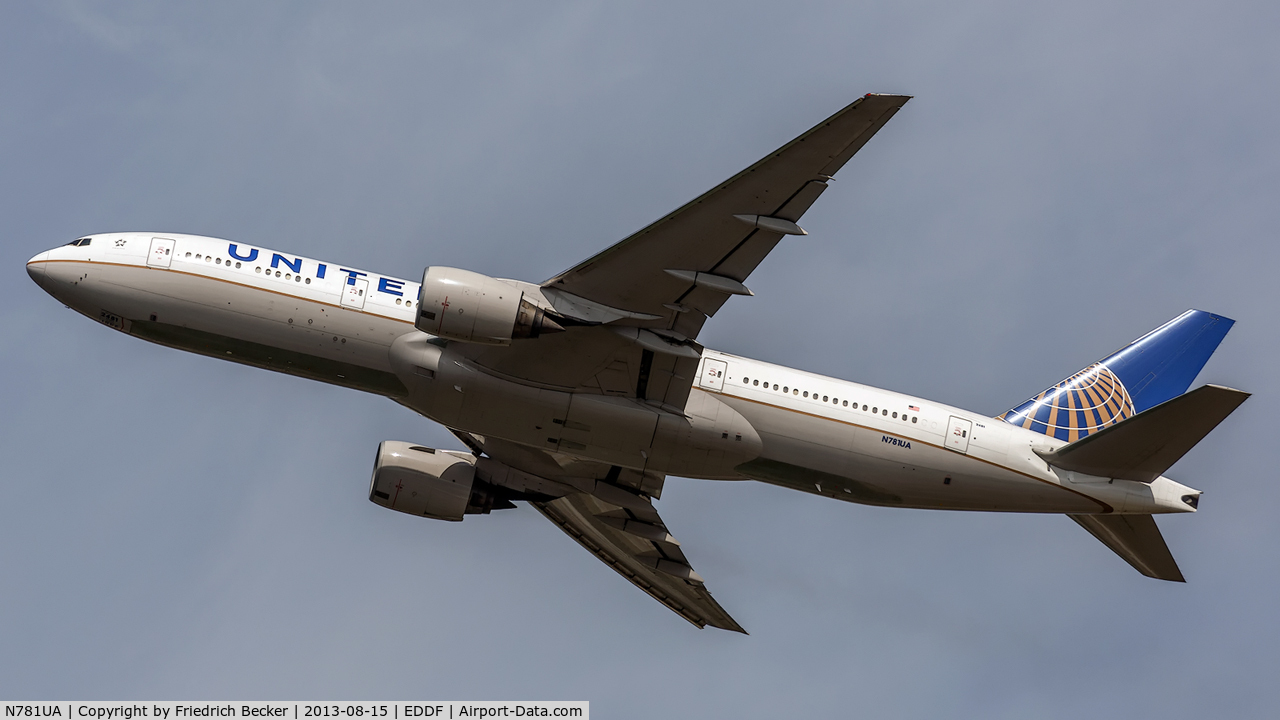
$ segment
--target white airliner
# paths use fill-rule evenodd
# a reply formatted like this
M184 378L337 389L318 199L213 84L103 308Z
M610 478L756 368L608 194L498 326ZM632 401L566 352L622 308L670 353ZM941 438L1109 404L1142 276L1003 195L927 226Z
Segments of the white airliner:
M525 500L609 566L694 625L744 631L713 598L653 506L668 475L718 480L753 479L850 502L895 507L1067 514L1146 576L1179 581L1183 578L1152 517L1156 513L1195 512L1200 493L1162 474L1249 396L1211 384L1186 392L1234 321L1193 309L998 417L711 350L695 341L706 319L734 295L751 295L743 281L785 236L806 234L797 223L836 173L910 98L868 94L715 188L614 246L541 284L494 278L461 269L429 266L417 282L226 240L171 233L108 233L86 236L31 258L27 272L49 295L104 325L154 343L382 395L448 427L469 450L449 452L391 440L380 444L368 497L381 507L452 522Z

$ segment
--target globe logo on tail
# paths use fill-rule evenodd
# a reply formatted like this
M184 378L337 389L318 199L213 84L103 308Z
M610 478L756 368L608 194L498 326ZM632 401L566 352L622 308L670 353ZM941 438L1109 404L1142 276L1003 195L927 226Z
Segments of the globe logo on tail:
M1097 363L1079 372L1019 406L1006 412L997 419L1068 442L1072 442L1123 420L1135 414L1134 405L1125 386L1114 373L1104 365Z

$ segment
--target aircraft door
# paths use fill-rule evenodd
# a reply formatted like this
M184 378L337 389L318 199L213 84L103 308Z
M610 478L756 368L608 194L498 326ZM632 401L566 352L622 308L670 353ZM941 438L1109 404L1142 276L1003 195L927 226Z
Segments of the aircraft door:
M972 422L952 415L949 421L945 438L945 446L950 449L965 453L968 447L972 433Z
M162 238L153 238L151 245L147 263L149 266L165 268L170 267L175 243L174 239Z
M725 376L727 372L727 362L708 358L703 360L703 366L699 381L701 387L719 391L723 389Z
M343 291L341 301L342 306L360 310L363 308L367 294L369 282L365 279L355 278L351 278L343 287Z

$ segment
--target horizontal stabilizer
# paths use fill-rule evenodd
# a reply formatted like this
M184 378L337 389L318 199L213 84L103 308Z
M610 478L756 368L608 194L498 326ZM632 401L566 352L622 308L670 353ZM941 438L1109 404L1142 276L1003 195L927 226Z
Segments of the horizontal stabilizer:
M1178 582L1186 582L1151 515L1079 515L1073 514L1068 516L1144 575L1153 578Z
M1095 476L1149 483L1159 477L1249 397L1250 393L1215 385L1205 385L1096 432L1052 452L1039 453L1050 465L1067 470Z

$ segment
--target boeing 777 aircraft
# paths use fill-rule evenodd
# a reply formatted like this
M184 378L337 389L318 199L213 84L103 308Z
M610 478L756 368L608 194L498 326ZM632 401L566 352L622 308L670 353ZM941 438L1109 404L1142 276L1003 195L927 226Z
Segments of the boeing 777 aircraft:
M182 234L130 232L90 235L39 254L26 265L32 279L56 299L104 325L154 343L385 396L450 429L468 450L440 450L398 440L380 443L368 497L383 508L451 522L526 501L617 572L694 625L745 632L711 595L654 507L667 476L720 480L752 479L849 502L894 507L1066 514L1146 576L1181 582L1182 575L1153 520L1153 514L1195 512L1201 493L1162 474L1249 396L1215 384L1188 389L1234 321L1193 309L995 418L919 398L710 350L696 341L704 322L733 296L750 296L747 277L785 236L807 234L797 223L841 168L910 98L871 94L859 99L745 170L612 247L539 284L432 265L417 282L237 242Z

